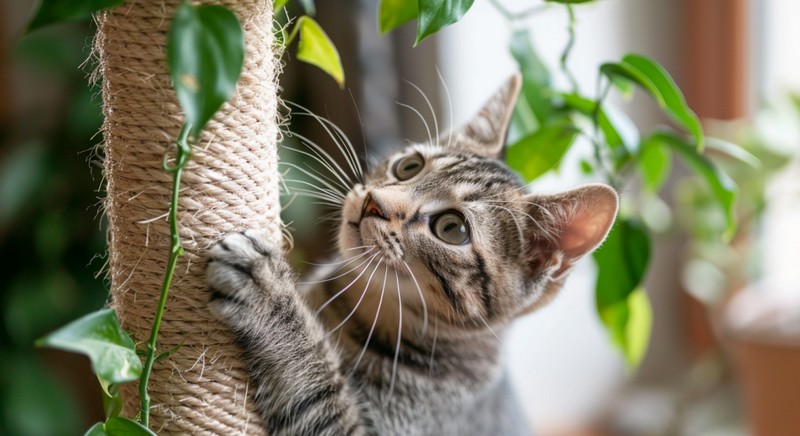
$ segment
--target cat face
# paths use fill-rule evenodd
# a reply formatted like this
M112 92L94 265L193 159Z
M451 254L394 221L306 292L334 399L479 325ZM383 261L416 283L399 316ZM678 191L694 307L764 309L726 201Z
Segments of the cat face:
M382 161L369 172L363 184L356 184L344 201L338 247L343 254L367 250L381 258L386 265L412 278L427 302L427 309L435 316L453 324L479 327L489 323L505 321L541 305L556 293L573 264L601 243L613 222L617 209L617 194L606 185L590 185L557 195L545 196L527 194L521 181L499 158L512 108L521 83L516 75L496 94L470 123L458 130L444 135L434 144L412 145ZM406 300L412 305L421 300L410 296Z

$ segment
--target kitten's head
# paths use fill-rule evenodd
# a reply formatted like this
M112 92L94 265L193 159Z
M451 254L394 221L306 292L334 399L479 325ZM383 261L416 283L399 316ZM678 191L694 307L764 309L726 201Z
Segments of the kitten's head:
M526 194L522 181L500 160L509 121L520 86L520 76L513 76L470 122L458 130L442 135L436 143L412 145L384 160L369 172L363 184L356 185L347 196L343 206L339 243L340 250L349 256L358 251L369 250L383 257L383 262L399 272L415 276L430 312L451 324L483 326L485 322L503 322L544 304L556 293L576 261L593 250L603 241L614 221L618 206L618 196L612 188L597 183L554 195ZM419 290L413 288L403 299L403 305L420 304Z

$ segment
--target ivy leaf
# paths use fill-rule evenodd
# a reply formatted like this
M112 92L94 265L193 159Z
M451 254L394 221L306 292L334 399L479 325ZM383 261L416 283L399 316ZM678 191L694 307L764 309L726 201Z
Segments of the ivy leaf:
M705 156L697 152L696 148L681 137L668 132L655 132L649 140L667 147L676 152L689 167L695 171L708 185L715 199L723 210L726 221L726 230L723 236L723 240L729 240L734 236L736 229L736 221L734 208L738 190L736 183L725 173Z
M528 181L534 180L559 164L564 155L575 140L579 131L574 125L567 123L556 123L541 128L534 133L524 137L509 147L507 151L506 160L509 166L518 172Z
M28 26L26 31L29 32L51 24L66 22L79 21L88 19L96 12L122 4L126 0L42 0L39 4L34 16Z
M193 6L184 1L176 11L168 37L167 60L170 73L179 101L186 115L186 122L190 127L191 134L196 138L223 103L229 99L235 88L244 61L244 37L242 29L235 15L227 8L217 5Z
M671 165L671 154L669 149L662 146L650 136L642 145L638 161L638 165L645 188L650 192L654 193L658 191L666 180L669 174Z
M630 220L618 219L602 246L593 253L593 257L598 267L598 273L595 293L597 309L601 319L615 342L623 351L630 366L635 366L644 354L649 336L650 314L646 309L649 305L642 301L640 285L649 262L650 252L650 243L648 235L639 225ZM635 295L639 291L641 295Z
M84 436L156 436L156 433L139 423L124 417L114 417L109 419L104 423L98 423L93 426L86 432Z
M694 138L698 151L702 151L704 144L704 136L702 126L697 116L688 106L683 95L672 78L662 66L653 60L643 56L634 54L630 54L623 57L621 63L604 63L600 68L601 73L607 76L610 80L625 79L633 82L649 93L666 113L689 132Z
M456 22L468 11L475 0L417 0L419 16L415 46L427 37Z
M512 35L509 48L519 67L523 80L520 102L527 105L532 113L536 116L539 125L546 124L551 118L553 111L553 105L549 94L551 87L551 78L549 70L541 59L530 41L530 36L528 30L517 30Z
M118 384L136 380L142 372L142 364L135 351L135 345L131 338L121 328L117 317L113 309L103 309L76 320L36 342L36 346L45 346L85 354L90 358L93 370L97 376L110 383Z
M308 16L303 16L297 21L296 28L291 33L296 34L298 28L299 30L300 38L297 55L297 59L315 66L321 69L334 79L339 84L340 88L344 88L344 72L337 49L318 23ZM294 38L290 35L289 42Z
M378 19L379 29L381 34L385 34L394 29L412 20L418 16L418 4L416 0L381 0L379 7Z

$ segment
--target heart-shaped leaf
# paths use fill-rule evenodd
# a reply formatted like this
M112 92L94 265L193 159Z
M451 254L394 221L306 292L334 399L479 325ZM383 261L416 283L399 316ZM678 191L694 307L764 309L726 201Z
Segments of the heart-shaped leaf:
M659 142L653 140L651 136L643 142L638 160L638 166L645 187L649 192L654 193L658 191L666 180L669 174L671 166L671 153L669 148L660 146Z
M323 70L329 75L338 83L340 87L344 87L344 72L338 52L336 48L328 36L316 21L306 15L297 20L296 25L299 29L300 40L298 46L297 59L316 66Z
M125 0L41 0L32 19L27 28L28 32L32 31L45 26L56 23L78 21L89 19L93 14L102 10L122 4Z
M139 423L124 417L114 417L109 419L104 423L98 423L93 426L86 432L84 436L156 436L156 433Z
M244 57L244 39L243 32L236 16L227 8L217 5L193 6L184 1L175 13L168 37L167 59L172 81L192 135L196 138L208 122L233 93L242 68Z
M423 39L460 20L473 4L474 0L417 0L419 17L415 45L419 44Z
M142 372L142 364L135 351L135 343L120 326L115 312L111 309L103 309L81 318L37 341L37 346L45 346L85 354L90 358L93 370L98 377L110 383L118 384L136 380Z

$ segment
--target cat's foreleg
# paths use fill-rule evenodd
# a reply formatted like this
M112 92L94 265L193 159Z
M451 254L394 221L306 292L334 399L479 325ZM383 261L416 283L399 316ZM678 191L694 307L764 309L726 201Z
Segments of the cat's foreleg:
M295 291L294 275L278 248L268 245L256 230L228 235L210 249L207 276L211 311L232 329L250 368L251 388L255 389L254 400L271 436L290 435L360 435L366 432L356 395L339 369L340 358L325 339L323 330Z

